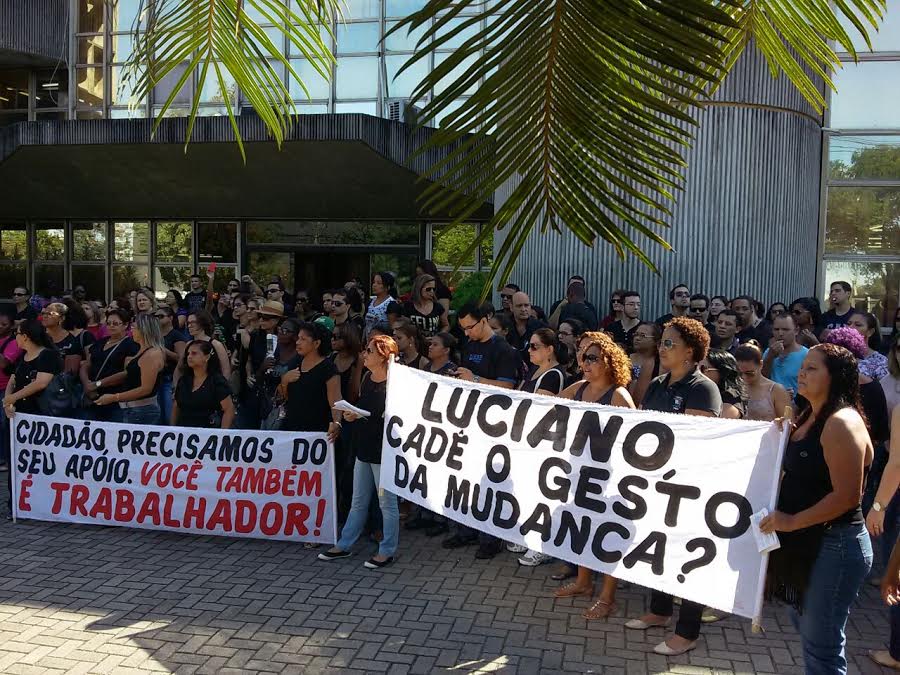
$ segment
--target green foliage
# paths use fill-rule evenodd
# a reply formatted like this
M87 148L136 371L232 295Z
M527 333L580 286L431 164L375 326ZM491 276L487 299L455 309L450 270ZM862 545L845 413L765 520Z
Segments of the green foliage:
M470 301L478 301L482 296L482 291L489 280L489 273L482 272L468 274L454 287L453 296L451 303L451 310L458 310L466 303Z

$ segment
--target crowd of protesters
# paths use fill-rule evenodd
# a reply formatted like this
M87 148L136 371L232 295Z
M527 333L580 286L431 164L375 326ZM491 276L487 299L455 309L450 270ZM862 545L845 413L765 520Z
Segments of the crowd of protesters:
M787 409L794 419L778 508L761 523L764 530L779 532L784 546L772 556L768 591L797 608L805 661L810 672L846 672L844 628L851 606L874 561L870 537L880 537L886 598L900 599L900 555L890 555L900 530L900 451L900 365L900 311L885 337L875 315L853 306L851 286L844 281L831 284L827 312L811 296L765 306L751 296L707 296L679 283L667 294L671 311L651 321L641 315L641 293L625 289L613 291L605 314L590 303L584 278L569 277L563 297L545 312L518 285L506 284L499 293L500 305L467 302L451 316L452 293L431 261L419 263L408 295L400 296L393 273L380 270L365 289L359 279L315 295L305 288L290 294L277 276L261 287L250 276L231 281L221 295L206 289L202 276L191 277L189 290L169 289L162 299L145 287L101 307L81 285L59 298L39 299L20 286L13 291L14 304L0 309L0 388L6 418L18 412L58 414L90 420L135 424L325 432L335 443L340 539L318 557L324 561L346 558L362 536L378 542L378 551L364 564L374 570L393 562L402 530L420 530L449 549L476 546L474 558L487 559L509 549L525 567L551 562L547 555L500 541L399 500L378 486L388 363L392 362L471 382L606 405L699 416L781 422ZM552 573L559 597L582 596L593 599L583 617L600 621L617 611L615 578L603 578L595 600L595 572L564 563ZM683 601L672 634L654 650L663 655L680 655L696 647L703 622L717 618L697 603ZM675 598L654 590L646 613L626 623L633 631L672 625ZM878 663L900 670L900 608L893 609L889 650L870 653ZM343 399L373 413L366 418L334 408ZM0 434L6 461L8 433Z

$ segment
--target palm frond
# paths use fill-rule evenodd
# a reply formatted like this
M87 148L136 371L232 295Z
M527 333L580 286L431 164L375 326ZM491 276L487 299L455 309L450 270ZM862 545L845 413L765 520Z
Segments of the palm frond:
M330 35L333 19L341 14L339 0L156 0L143 0L134 28L134 50L124 70L122 86L133 86L133 101L145 101L166 78L175 84L157 111L153 133L192 75L197 72L197 89L193 96L185 148L190 141L202 90L208 77L219 87L242 157L246 158L235 117L233 92L228 90L224 74L228 75L265 124L280 147L296 110L281 70L293 77L308 95L305 85L280 45L276 45L261 26L251 16L251 12L278 26L296 50L295 54L306 59L323 78L329 79L333 54L319 32L323 27Z

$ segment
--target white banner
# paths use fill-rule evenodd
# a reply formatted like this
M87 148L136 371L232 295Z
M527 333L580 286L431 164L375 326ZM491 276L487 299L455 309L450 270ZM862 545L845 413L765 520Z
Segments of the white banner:
M13 507L14 518L120 526L216 535L327 543L336 541L336 508L334 476L334 450L324 434L259 431L240 431L101 423L18 414L11 420Z
M622 579L745 617L757 616L767 557L757 552L749 517L764 507L772 510L778 483L782 435L774 425L607 407L477 385L392 364L389 375L380 485L400 496L475 529Z

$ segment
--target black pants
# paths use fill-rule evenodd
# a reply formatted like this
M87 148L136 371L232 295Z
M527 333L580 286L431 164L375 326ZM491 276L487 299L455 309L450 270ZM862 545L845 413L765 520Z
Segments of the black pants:
M675 629L675 634L686 639L693 641L698 639L700 632L702 614L705 606L683 599ZM674 609L673 596L654 590L651 594L650 613L660 616L672 617Z

